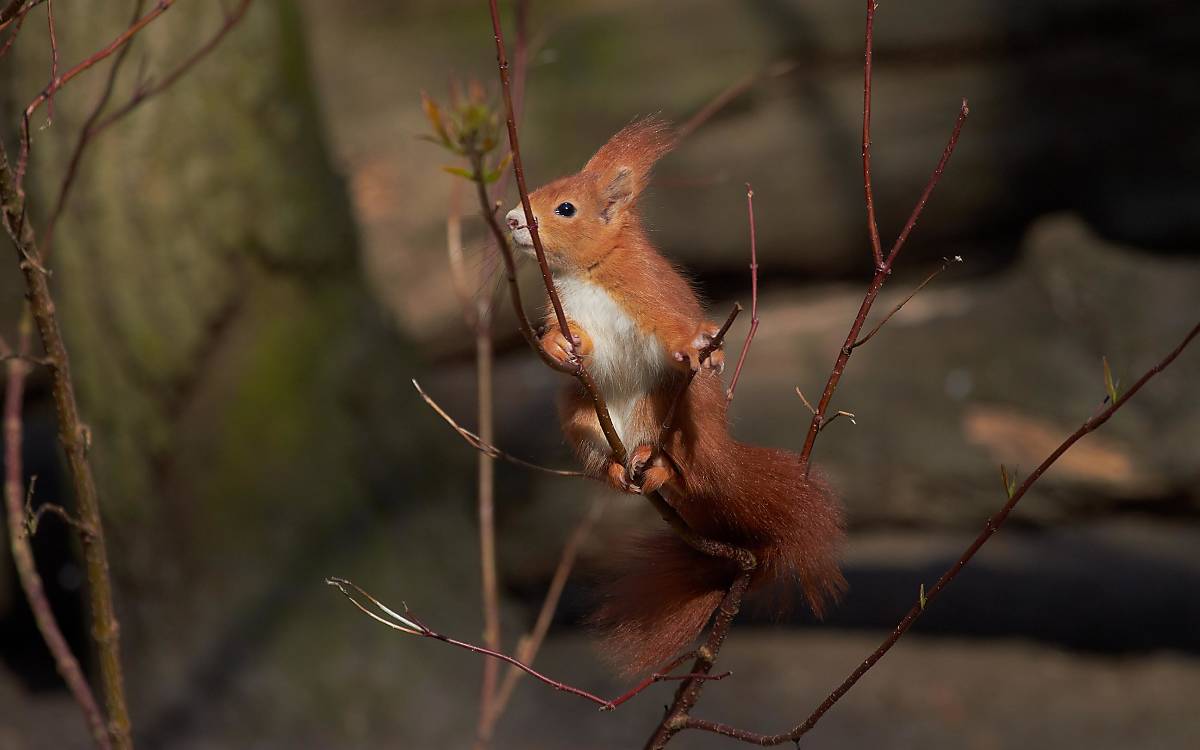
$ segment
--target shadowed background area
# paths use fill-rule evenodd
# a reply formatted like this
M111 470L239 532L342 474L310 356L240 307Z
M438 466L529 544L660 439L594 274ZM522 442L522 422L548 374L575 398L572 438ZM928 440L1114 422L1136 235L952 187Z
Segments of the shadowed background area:
M468 747L474 732L480 663L476 657L390 631L362 616L321 580L345 575L394 606L404 601L439 631L477 641L480 628L474 453L423 404L408 382L413 377L468 428L476 412L473 338L463 323L445 257L452 157L425 141L420 90L443 99L452 79L480 78L495 92L495 61L486 3L452 0L334 3L259 0L221 48L175 87L103 136L83 163L74 199L57 232L53 281L93 443L113 563L135 737L142 748ZM844 496L850 525L847 599L823 622L742 614L720 663L735 676L709 687L695 714L769 732L795 725L864 658L1004 502L999 463L1027 473L1105 399L1101 357L1126 384L1165 354L1200 315L1200 143L1193 40L1200 10L1186 2L920 0L881 6L875 29L874 179L884 245L897 234L945 144L962 96L972 107L958 150L876 308L875 321L947 256L963 256L853 356L833 406L856 414L823 432L814 456ZM532 51L521 143L533 185L576 170L611 133L641 113L684 121L732 83L754 81L664 159L642 204L656 243L694 276L716 319L750 296L744 182L755 186L762 321L731 411L737 437L798 450L810 417L793 389L817 397L871 275L860 166L863 4L833 0L645 2L531 2ZM1083 440L1037 486L1013 518L895 650L821 722L808 741L825 748L1194 747L1200 739L1200 450L1200 356L1191 350L1098 433ZM602 487L498 465L497 520L505 645L529 628L569 532ZM0 579L0 749L87 748L86 728L54 672L10 568L5 534ZM612 714L525 680L498 727L497 748L638 748L658 720L672 688L661 685ZM514 455L561 468L573 463L553 415L561 379L523 347L505 298L496 295L496 443ZM603 696L626 689L598 662L580 622L590 609L590 581L634 530L662 523L638 498L607 495L603 520L584 546L538 668ZM58 97L53 126L36 131L28 190L44 213L104 74L97 70ZM152 77L188 53L221 21L219 4L182 3L136 41L125 96L139 67ZM63 525L47 517L33 542L53 602L73 645L87 644L81 572ZM26 409L25 459L41 500L69 503L45 376L33 376ZM11 124L47 79L45 30L32 23L0 66L0 114ZM124 28L127 9L59 0L62 59L77 60ZM0 276L0 328L8 338L22 298L16 264ZM480 271L485 232L464 197L467 270ZM734 747L730 741L689 733L674 741L681 748ZM537 273L526 267L522 287L539 301ZM748 314L730 332L730 350L741 346Z

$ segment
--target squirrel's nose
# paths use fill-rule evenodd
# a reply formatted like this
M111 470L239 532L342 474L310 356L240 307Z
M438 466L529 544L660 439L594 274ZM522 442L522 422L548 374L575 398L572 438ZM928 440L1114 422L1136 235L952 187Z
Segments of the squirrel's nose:
M512 210L506 214L506 218L507 224L510 230L515 230L524 226L524 213L522 208L519 207Z

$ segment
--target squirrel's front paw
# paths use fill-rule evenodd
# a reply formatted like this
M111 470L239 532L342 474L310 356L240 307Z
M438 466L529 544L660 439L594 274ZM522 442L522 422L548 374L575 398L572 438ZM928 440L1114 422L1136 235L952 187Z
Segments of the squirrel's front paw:
M721 329L718 325L707 323L702 326L700 331L692 342L692 346L697 350L697 357L699 352L710 346ZM723 372L725 364L725 359L722 340L717 347L713 348L698 366L712 370L719 374Z
M573 323L569 323L568 329L575 342L567 338L559 327L554 326L541 337L540 344L544 352L552 359L562 365L570 365L574 363L577 356L581 357L589 355L592 350L591 340L587 333Z
M719 374L724 370L724 353L721 348L723 341L716 347L711 346L720 329L717 325L707 323L702 325L695 337L690 341L675 350L672 358L679 369L697 371L703 369L713 371Z
M563 365L571 364L575 358L575 346L558 328L554 328L541 337L540 344L543 350L550 358Z

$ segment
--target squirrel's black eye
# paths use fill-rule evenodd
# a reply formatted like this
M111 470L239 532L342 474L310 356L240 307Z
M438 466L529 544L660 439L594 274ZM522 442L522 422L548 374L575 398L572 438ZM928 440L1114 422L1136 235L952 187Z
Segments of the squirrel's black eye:
M563 202L556 207L554 211L557 215L563 216L568 218L574 216L577 209L571 202Z

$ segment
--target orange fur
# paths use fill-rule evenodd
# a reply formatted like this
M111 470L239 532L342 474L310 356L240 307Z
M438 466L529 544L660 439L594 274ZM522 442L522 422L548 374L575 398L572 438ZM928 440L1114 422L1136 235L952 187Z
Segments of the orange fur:
M551 182L529 196L541 238L580 346L577 352L594 372L630 455L625 465L612 460L589 398L576 383L565 392L560 410L565 436L575 447L588 473L630 493L660 490L689 526L704 536L753 550L761 562L751 586L797 580L816 615L845 588L837 559L844 535L841 510L829 487L814 474L806 479L796 453L741 444L730 437L718 355L698 373L675 413L675 429L657 446L660 428L687 367L675 353L685 354L694 364L700 347L718 328L705 318L695 291L681 273L652 246L636 213L636 201L656 161L670 150L673 138L667 123L649 117L620 130L577 174ZM622 555L602 603L591 620L602 630L604 650L625 673L644 672L672 658L697 637L736 573L727 562L695 553L672 534L658 534L638 541L631 553ZM567 357L572 349L549 313L543 345L554 357ZM519 245L524 213L516 208L507 216ZM577 317L585 317L604 330L589 330ZM606 351L606 343L629 351ZM575 211L557 211L567 201Z

